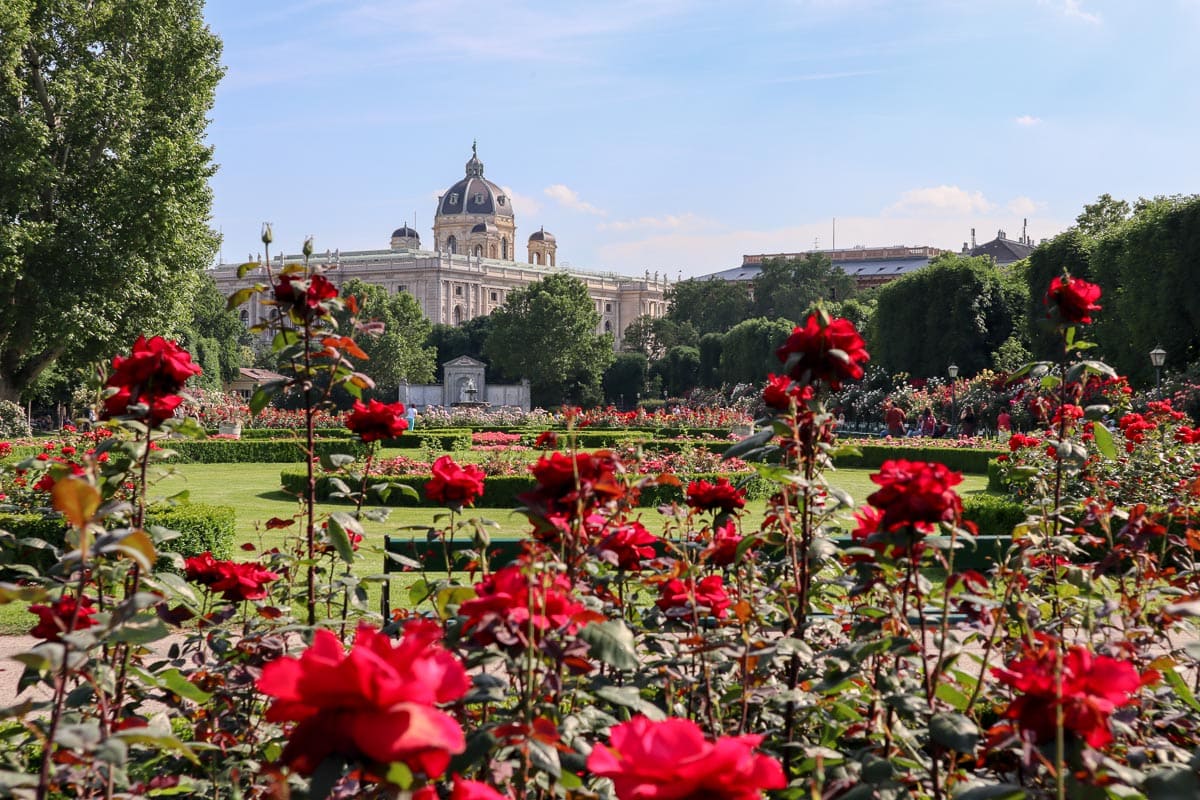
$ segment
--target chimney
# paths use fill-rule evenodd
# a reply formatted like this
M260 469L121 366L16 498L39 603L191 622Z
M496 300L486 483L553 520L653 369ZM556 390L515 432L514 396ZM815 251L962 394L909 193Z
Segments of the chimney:
M976 232L975 228L971 228L971 250L975 249L976 245Z
M1027 232L1027 218L1023 219L1022 237L1021 242L1025 244L1029 244Z

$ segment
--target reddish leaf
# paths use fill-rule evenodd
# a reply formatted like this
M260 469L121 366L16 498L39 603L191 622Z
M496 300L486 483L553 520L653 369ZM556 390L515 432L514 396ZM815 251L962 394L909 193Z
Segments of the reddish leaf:
M296 523L294 519L285 519L277 517L274 517L266 522L266 529L268 530L281 529L289 527Z

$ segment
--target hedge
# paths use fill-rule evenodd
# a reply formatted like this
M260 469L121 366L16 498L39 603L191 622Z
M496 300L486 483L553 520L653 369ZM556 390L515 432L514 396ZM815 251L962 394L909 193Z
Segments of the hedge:
M194 503L185 503L173 506L157 506L147 510L146 527L158 526L178 532L179 536L165 543L162 549L188 558L210 550L217 559L232 558L235 550L236 530L235 509L231 506ZM63 546L65 539L65 526L60 517L29 513L0 515L0 529L12 533L18 539L39 539L58 547ZM12 555L20 563L37 563L40 550L24 549ZM42 568L50 566L45 561Z
M195 440L179 439L165 442L162 448L172 450L177 454L172 460L178 463L294 463L303 461L303 453L300 441L279 439L241 440L219 439ZM361 455L365 452L363 444L357 439L346 438L342 439L318 439L314 444L315 454L322 456L334 454Z
M1010 496L980 493L964 495L962 499L964 519L975 522L979 535L1010 536L1014 528L1026 518L1025 507Z
M982 475L989 472L988 461L999 455L1002 451L945 447L915 447L866 444L855 444L862 454L858 456L840 456L834 461L838 467L877 469L887 460L902 458L908 460L934 462L943 464L953 470Z
M485 482L484 494L475 501L476 508L515 508L522 504L516 497L535 488L536 482L531 475L488 476ZM419 499L415 500L398 490L391 491L385 505L397 506L441 507L441 504L428 499L424 492L424 486L430 479L431 475L413 475L401 477L371 479L371 484L409 485L418 492ZM639 497L639 506L651 507L672 502L682 502L686 481L683 486L655 486L643 488ZM761 498L771 491L771 484L755 475L746 475L733 478L735 485L746 485L748 497ZM281 483L284 491L300 495L304 490L307 472L300 469L286 469L281 472ZM317 478L317 500L326 501L337 490L330 476L322 475ZM703 473L689 476L687 480L715 480L723 475L716 473ZM372 492L371 501L378 502L378 497Z

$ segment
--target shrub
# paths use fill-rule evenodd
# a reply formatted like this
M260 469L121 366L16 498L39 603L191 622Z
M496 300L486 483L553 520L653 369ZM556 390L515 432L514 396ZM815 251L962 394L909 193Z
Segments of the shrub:
M162 544L161 550L176 553L186 558L210 550L216 558L227 559L234 555L236 532L236 517L234 508L229 506L194 503L185 503L174 506L160 505L147 510L146 527L157 526L177 532L181 535ZM0 515L0 529L15 535L17 546L15 550L4 551L0 556L2 565L29 564L45 567L54 561L41 547L23 547L20 543L24 540L39 540L60 548L65 544L65 526L60 516L29 513Z
M1000 495L982 494L970 494L962 496L964 518L977 524L979 535L1011 536L1014 528L1024 520L1026 516L1023 505L1010 497Z
M0 400L0 437L8 438L29 437L32 433L29 422L23 409L12 401Z
M238 440L181 440L169 441L167 448L178 454L172 459L178 463L296 463L304 460L300 441L280 439ZM315 442L315 451L318 456L341 454L360 456L364 451L363 445L356 439L347 438L343 439L320 439Z
M836 466L872 469L877 469L886 461L898 458L903 458L908 460L941 463L953 470L974 474L988 474L988 462L1000 454L1000 450L989 450L951 447L895 446L868 444L855 444L862 454L857 456L849 455L839 456L836 460Z

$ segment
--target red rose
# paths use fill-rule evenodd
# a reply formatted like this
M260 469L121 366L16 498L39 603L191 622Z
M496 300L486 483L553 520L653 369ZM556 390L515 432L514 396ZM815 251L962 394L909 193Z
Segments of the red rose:
M34 604L29 606L29 611L38 617L39 621L30 632L31 636L53 642L60 641L60 634L91 628L98 623L92 617L99 611L92 606L92 602L87 596L81 596L77 604L76 597L65 593L49 605ZM75 621L72 627L72 617Z
M267 584L279 579L279 575L251 562L242 562L224 561L218 563L219 578L210 585L213 592L222 592L223 599L233 602L263 599L268 595Z
M541 572L532 576L527 575L522 564L513 564L499 570L475 585L476 597L461 603L458 614L466 618L462 630L481 644L496 642L506 646L528 646L530 630L538 640L546 631L564 629L572 633L577 628L574 619L585 607L571 597L572 585L567 576Z
M1187 426L1180 426L1175 433L1175 440L1181 443L1188 444L1200 444L1200 427L1194 429Z
M222 578L221 563L215 559L209 550L200 555L186 558L184 562L186 579L209 586Z
M775 351L789 376L801 384L806 385L822 382L832 389L840 389L842 380L860 380L864 374L861 364L869 360L864 341L849 320L842 318L831 319L824 311L809 316L804 326L796 326L786 342Z
M1091 747L1103 747L1114 739L1107 723L1113 709L1133 702L1131 695L1142 683L1157 679L1157 674L1152 671L1141 678L1132 664L1105 656L1098 656L1081 646L1073 646L1062 657L1061 702L1064 728L1082 737ZM1038 743L1054 741L1059 700L1055 687L1055 666L1057 655L1057 641L1044 635L1033 647L1026 645L1022 655L1002 668L991 668L998 680L1022 693L1003 711L1006 718L1015 720L1021 729L1032 734Z
M736 559L738 548L743 538L736 528L735 522L731 519L726 524L715 529L711 544L704 552L709 564L722 567L732 565Z
M453 789L450 800L509 800L508 795L503 794L485 783L464 779L455 773L453 777Z
M286 307L299 319L325 316L330 312L323 303L338 296L338 289L322 275L318 274L307 277L301 273L282 274L274 287L275 300Z
M657 537L649 531L637 520L626 525L622 525L612 530L599 546L600 551L607 551L615 554L618 568L634 571L640 570L642 561L654 558L656 554L655 545L658 541Z
M1009 440L1008 445L1010 451L1015 452L1019 449L1036 447L1041 443L1037 438L1017 432L1012 434Z
M694 608L701 610L706 610L718 619L724 618L731 602L723 587L721 575L710 575L697 583L693 578L688 580L672 579L665 582L660 586L660 596L655 605L672 617L690 617Z
M1100 298L1102 292L1099 286L1078 278L1065 278L1061 276L1052 280L1044 300L1044 304L1058 311L1059 316L1068 323L1088 324L1092 322L1091 313L1102 309L1094 302Z
M426 496L431 500L442 505L456 508L473 505L474 501L483 494L485 474L482 469L473 464L461 466L455 462L451 456L445 455L435 460L431 468L432 479L425 484Z
M783 788L787 782L780 764L774 758L753 752L764 737L755 735L721 737L714 742L708 741L697 724L687 719L670 718L657 723L639 715L610 729L608 745L598 744L587 759L587 769L597 776L611 778L618 800L682 800L687 797L708 800L756 800L766 790Z
M714 484L704 480L690 482L686 491L686 502L688 506L704 511L718 510L724 513L730 513L745 506L745 490L734 487L725 477L720 477Z
M441 628L427 620L407 623L400 643L394 647L389 637L364 624L358 629L352 649L347 655L334 633L324 629L316 631L313 643L299 658L285 657L267 664L257 682L258 690L275 699L265 715L270 722L296 722L280 760L301 774L310 775L326 757L336 754L382 766L401 761L414 772L431 779L443 775L451 756L464 751L465 739L458 722L434 706L463 698L471 683L462 664L440 646Z
M805 401L813 398L815 393L811 386L801 386L794 383L787 375L776 375L772 373L768 375L768 380L763 393L763 402L767 407L785 411L789 409L791 401L795 400L798 407L802 407Z
M144 421L154 428L173 416L183 399L176 394L190 376L202 374L201 368L192 362L190 354L175 343L157 336L147 341L143 335L133 345L130 357L115 356L106 386L116 391L105 399L103 417L107 419L127 415Z
M355 401L351 412L346 416L345 423L347 428L358 435L364 443L398 437L408 426L405 416L405 407L401 402L385 404L373 399L366 406L359 400Z
M881 487L867 498L868 503L882 511L881 527L885 531L894 531L903 527L911 527L926 533L932 532L939 522L955 522L962 512L962 501L952 487L962 482L962 475L936 463L914 462L898 459L885 462L871 480Z
M585 516L597 505L608 503L624 496L625 488L617 476L620 465L611 452L579 453L571 456L557 451L542 457L529 469L538 482L534 490L519 495L517 499L539 515L544 516L558 512L574 515L582 501Z

